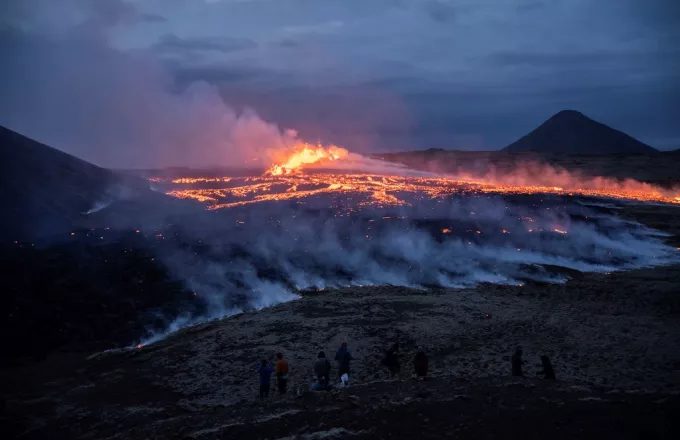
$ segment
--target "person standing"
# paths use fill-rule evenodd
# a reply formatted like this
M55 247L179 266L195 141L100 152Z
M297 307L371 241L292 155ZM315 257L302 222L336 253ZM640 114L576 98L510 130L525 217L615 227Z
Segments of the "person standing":
M400 373L400 365L398 356L399 352L399 343L397 342L392 345L386 352L382 362L388 369L390 374L390 378L392 379Z
M275 373L277 381L278 390L280 394L285 394L287 390L288 375L289 369L288 361L283 358L283 353L279 352L276 356L277 357L277 361L275 365Z
M547 355L542 355L541 358L542 365L543 367L544 379L550 380L554 380L556 379L553 367L550 360Z
M417 379L421 379L421 377L424 381L427 376L429 363L428 357L425 353L423 348L420 347L417 352L414 358L414 368Z
M274 370L269 364L267 360L262 360L259 366L257 371L259 375L260 387L260 398L265 398L269 396L270 385L271 375Z
M349 350L347 342L343 342L340 349L336 353L335 360L337 361L338 369L338 378L341 378L343 374L347 374L349 377L350 371L350 361L353 359Z
M522 358L523 352L521 347L517 347L514 354L512 355L511 360L512 371L512 375L516 377L523 377L523 366L524 362Z
M330 374L331 366L330 362L326 358L326 354L322 351L318 353L317 360L314 365L314 372L318 383L321 388L324 388L328 386L330 381Z

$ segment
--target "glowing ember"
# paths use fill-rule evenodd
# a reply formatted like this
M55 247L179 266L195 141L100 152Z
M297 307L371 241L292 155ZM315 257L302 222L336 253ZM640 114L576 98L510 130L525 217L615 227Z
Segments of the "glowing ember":
M448 234L452 232L451 229L447 228L443 228L441 232L445 234Z
M554 228L553 231L560 234L567 234L568 232L569 231L558 229L559 228Z
M326 147L318 144L316 147L304 144L297 147L292 154L289 155L283 163L274 165L267 170L266 174L276 176L293 174L299 172L304 165L327 162L347 157L349 153L347 150L333 145Z

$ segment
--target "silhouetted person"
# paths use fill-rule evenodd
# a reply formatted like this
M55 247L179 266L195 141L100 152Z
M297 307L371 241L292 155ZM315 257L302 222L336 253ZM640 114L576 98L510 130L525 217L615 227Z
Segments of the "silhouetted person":
M547 355L542 355L541 360L543 367L544 379L552 380L556 379L553 367Z
M340 349L336 352L335 359L337 361L338 369L338 379L344 374L350 374L350 361L353 359L347 347L347 342L343 342Z
M272 367L268 365L267 360L262 360L260 365L257 371L259 373L260 387L260 398L268 397L270 388L270 378L273 371L274 371Z
M394 378L395 375L399 374L400 370L399 357L398 359L399 349L399 344L395 343L387 350L383 359L382 362L388 369L390 373L390 378Z
M318 353L317 360L314 365L314 372L318 382L321 387L327 387L330 381L330 374L331 366L330 362L326 358L325 353L322 351Z
M280 395L286 393L287 389L288 376L289 367L288 363L283 357L283 353L276 353L277 361L275 367L275 373L277 380L277 384Z
M414 358L414 367L415 373L417 378L421 378L425 379L428 373L429 360L423 349L424 348L419 348Z
M511 357L512 371L512 376L519 376L519 377L523 376L523 372L522 367L524 363L522 356L523 353L521 348L519 346Z

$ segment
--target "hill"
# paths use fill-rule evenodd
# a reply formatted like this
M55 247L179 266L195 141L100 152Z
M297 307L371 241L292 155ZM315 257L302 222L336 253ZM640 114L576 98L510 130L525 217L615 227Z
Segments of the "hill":
M9 276L0 277L0 307L7 312L0 321L0 344L4 349L0 364L18 362L45 355L57 349L78 348L100 349L130 344L152 328L160 310L172 318L182 311L198 312L198 301L185 291L181 283L171 279L166 269L155 257L164 252L156 230L169 216L184 214L193 218L204 211L201 205L177 199L149 190L148 182L134 175L104 169L0 127L0 205L3 215L3 226L0 230L0 264ZM159 321L155 327L164 328L165 322Z
M506 147L502 151L515 153L520 152L583 154L640 154L657 152L657 150L622 132L589 118L580 112L572 110L564 110L554 115L533 131Z
M143 183L135 178L126 177L84 161L61 151L44 145L6 128L0 126L0 203L3 213L3 226L0 233L0 240L29 240L61 234L68 231L83 218L85 213L108 203L119 196L122 190L136 187L141 188Z

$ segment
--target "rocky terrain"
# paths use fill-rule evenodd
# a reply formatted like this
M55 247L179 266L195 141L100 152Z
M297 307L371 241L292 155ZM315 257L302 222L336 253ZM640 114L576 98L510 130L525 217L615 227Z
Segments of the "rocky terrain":
M486 285L464 290L414 290L391 287L370 287L310 293L295 301L183 330L158 343L136 349L94 353L59 352L39 362L3 371L2 388L10 425L21 438L285 438L402 438L475 437L583 438L608 437L635 438L670 438L680 432L677 420L669 416L680 408L680 295L680 266L591 275L571 274L571 280L561 285L527 284L521 287ZM350 389L326 393L311 392L312 364L319 349L331 355L345 339L354 355ZM258 401L256 367L259 359L271 359L278 350L284 352L291 365L289 395ZM623 214L641 219L674 235L678 232L677 208L644 207L630 208ZM380 360L384 349L397 340L402 346L402 378L391 382ZM417 346L424 346L430 358L431 381L418 383L411 378L411 360ZM526 379L510 379L509 355L517 344L524 348ZM558 382L541 381L539 355L551 356ZM677 234L669 238L675 246L680 245Z

